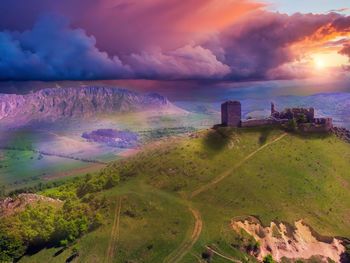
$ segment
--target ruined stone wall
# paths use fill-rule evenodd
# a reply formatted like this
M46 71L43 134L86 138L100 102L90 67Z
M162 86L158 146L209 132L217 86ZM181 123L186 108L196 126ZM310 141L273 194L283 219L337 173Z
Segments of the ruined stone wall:
M333 120L334 119L325 117L323 118L315 118L314 120L315 124L321 125L324 126L325 130L329 131L330 130L333 128Z
M232 127L240 127L241 125L241 103L238 101L227 101L221 105L222 123L222 125Z
M243 122L242 123L242 127L254 127L270 125L279 124L284 124L288 123L288 119L283 119L267 118L264 118L260 119L253 119L247 120Z
M313 123L311 123L299 124L299 128L301 131L308 132L328 132L332 130L333 126L333 119L331 118L315 118Z
M298 120L302 114L303 115L306 117L307 122L314 122L314 108L306 109L308 108L288 108L280 112L273 112L271 116L275 117L273 118L284 119L294 119Z

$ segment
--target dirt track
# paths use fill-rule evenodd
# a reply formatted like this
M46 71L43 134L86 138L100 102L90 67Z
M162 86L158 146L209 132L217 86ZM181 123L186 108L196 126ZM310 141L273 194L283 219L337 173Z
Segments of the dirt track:
M195 210L191 207L189 207L189 208L193 215L195 219L195 225L194 230L190 239L185 242L180 248L163 261L165 263L176 263L180 261L189 251L197 241L202 230L202 221L200 217L199 212Z
M111 233L111 236L108 248L106 257L106 261L107 263L112 262L115 255L115 247L118 241L119 237L119 225L120 219L121 203L122 199L120 197L118 205L116 205L114 215L113 225Z
M211 182L194 191L190 196L190 198L193 198L202 192L206 190L212 186L218 183L224 179L228 176L235 170L245 163L248 160L254 156L254 155L262 150L268 146L280 140L286 136L288 134L286 133L283 134L271 142L265 144L247 156L242 160L234 166L225 172L220 175L220 176L216 178Z
M212 247L206 246L206 250L207 249L213 253L223 258L228 260L229 261L237 263L242 263L240 262L242 261L238 260L225 256L211 248Z
M189 208L191 211L196 221L193 233L190 239L185 242L181 247L164 259L163 263L176 263L180 261L190 250L197 241L202 230L202 221L199 212L195 210L190 206ZM268 146L280 140L285 137L287 133L282 134L282 135L270 142L265 144L247 156L242 160L234 166L216 178L211 182L203 186L192 193L188 198L193 198L202 192L221 181L231 174L234 170L238 168L251 158L256 154ZM223 255L209 247L206 248L211 251L215 254L232 262L236 262L236 263L240 262L240 261L227 257Z

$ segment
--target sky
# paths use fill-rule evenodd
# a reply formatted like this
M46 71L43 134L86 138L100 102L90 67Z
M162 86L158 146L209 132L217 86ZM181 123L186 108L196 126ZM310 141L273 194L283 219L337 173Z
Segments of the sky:
M350 71L350 4L343 0L192 0L181 1L177 0L74 0L1 0L0 5L0 80L39 80L43 81L60 80L146 79L174 81L178 80L215 81L230 81L234 82L309 79L347 79Z
M265 2L269 5L269 9L273 11L278 11L284 13L293 14L298 12L303 13L315 13L322 14L327 13L331 11L339 11L345 8L350 8L350 3L346 0L271 0ZM350 10L344 10L340 12L350 16Z

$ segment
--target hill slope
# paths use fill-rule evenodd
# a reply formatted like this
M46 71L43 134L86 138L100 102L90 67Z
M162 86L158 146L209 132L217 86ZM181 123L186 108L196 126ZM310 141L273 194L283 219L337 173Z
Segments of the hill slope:
M332 135L320 134L293 134L269 127L256 129L235 129L221 128L216 131L204 131L194 135L188 139L174 139L157 146L150 145L137 155L110 165L108 171L113 174L119 174L121 178L119 185L107 191L103 191L97 194L106 197L111 201L109 212L105 214L106 224L93 232L88 233L79 240L80 253L75 262L205 262L201 257L212 256L215 262L240 262L255 261L253 256L257 242L243 230L239 234L233 229L232 220L239 218L244 219L253 214L265 226L269 226L271 222L284 222L287 227L286 234L292 239L293 226L296 221L300 220L313 227L312 234L325 244L335 236L350 238L350 146ZM71 255L69 249L58 255L54 256L58 248L45 249L34 255L23 257L20 262L43 262L49 258L53 262L63 262ZM44 195L57 197L57 193L65 193L66 187L43 191Z

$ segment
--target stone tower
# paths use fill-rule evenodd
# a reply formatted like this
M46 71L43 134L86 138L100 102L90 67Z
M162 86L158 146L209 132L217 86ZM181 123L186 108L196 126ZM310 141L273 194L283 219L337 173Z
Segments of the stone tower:
M226 101L221 105L221 109L222 125L232 127L240 127L241 125L241 103L238 101Z
M271 116L275 113L279 112L277 111L274 103L274 102L271 102Z

